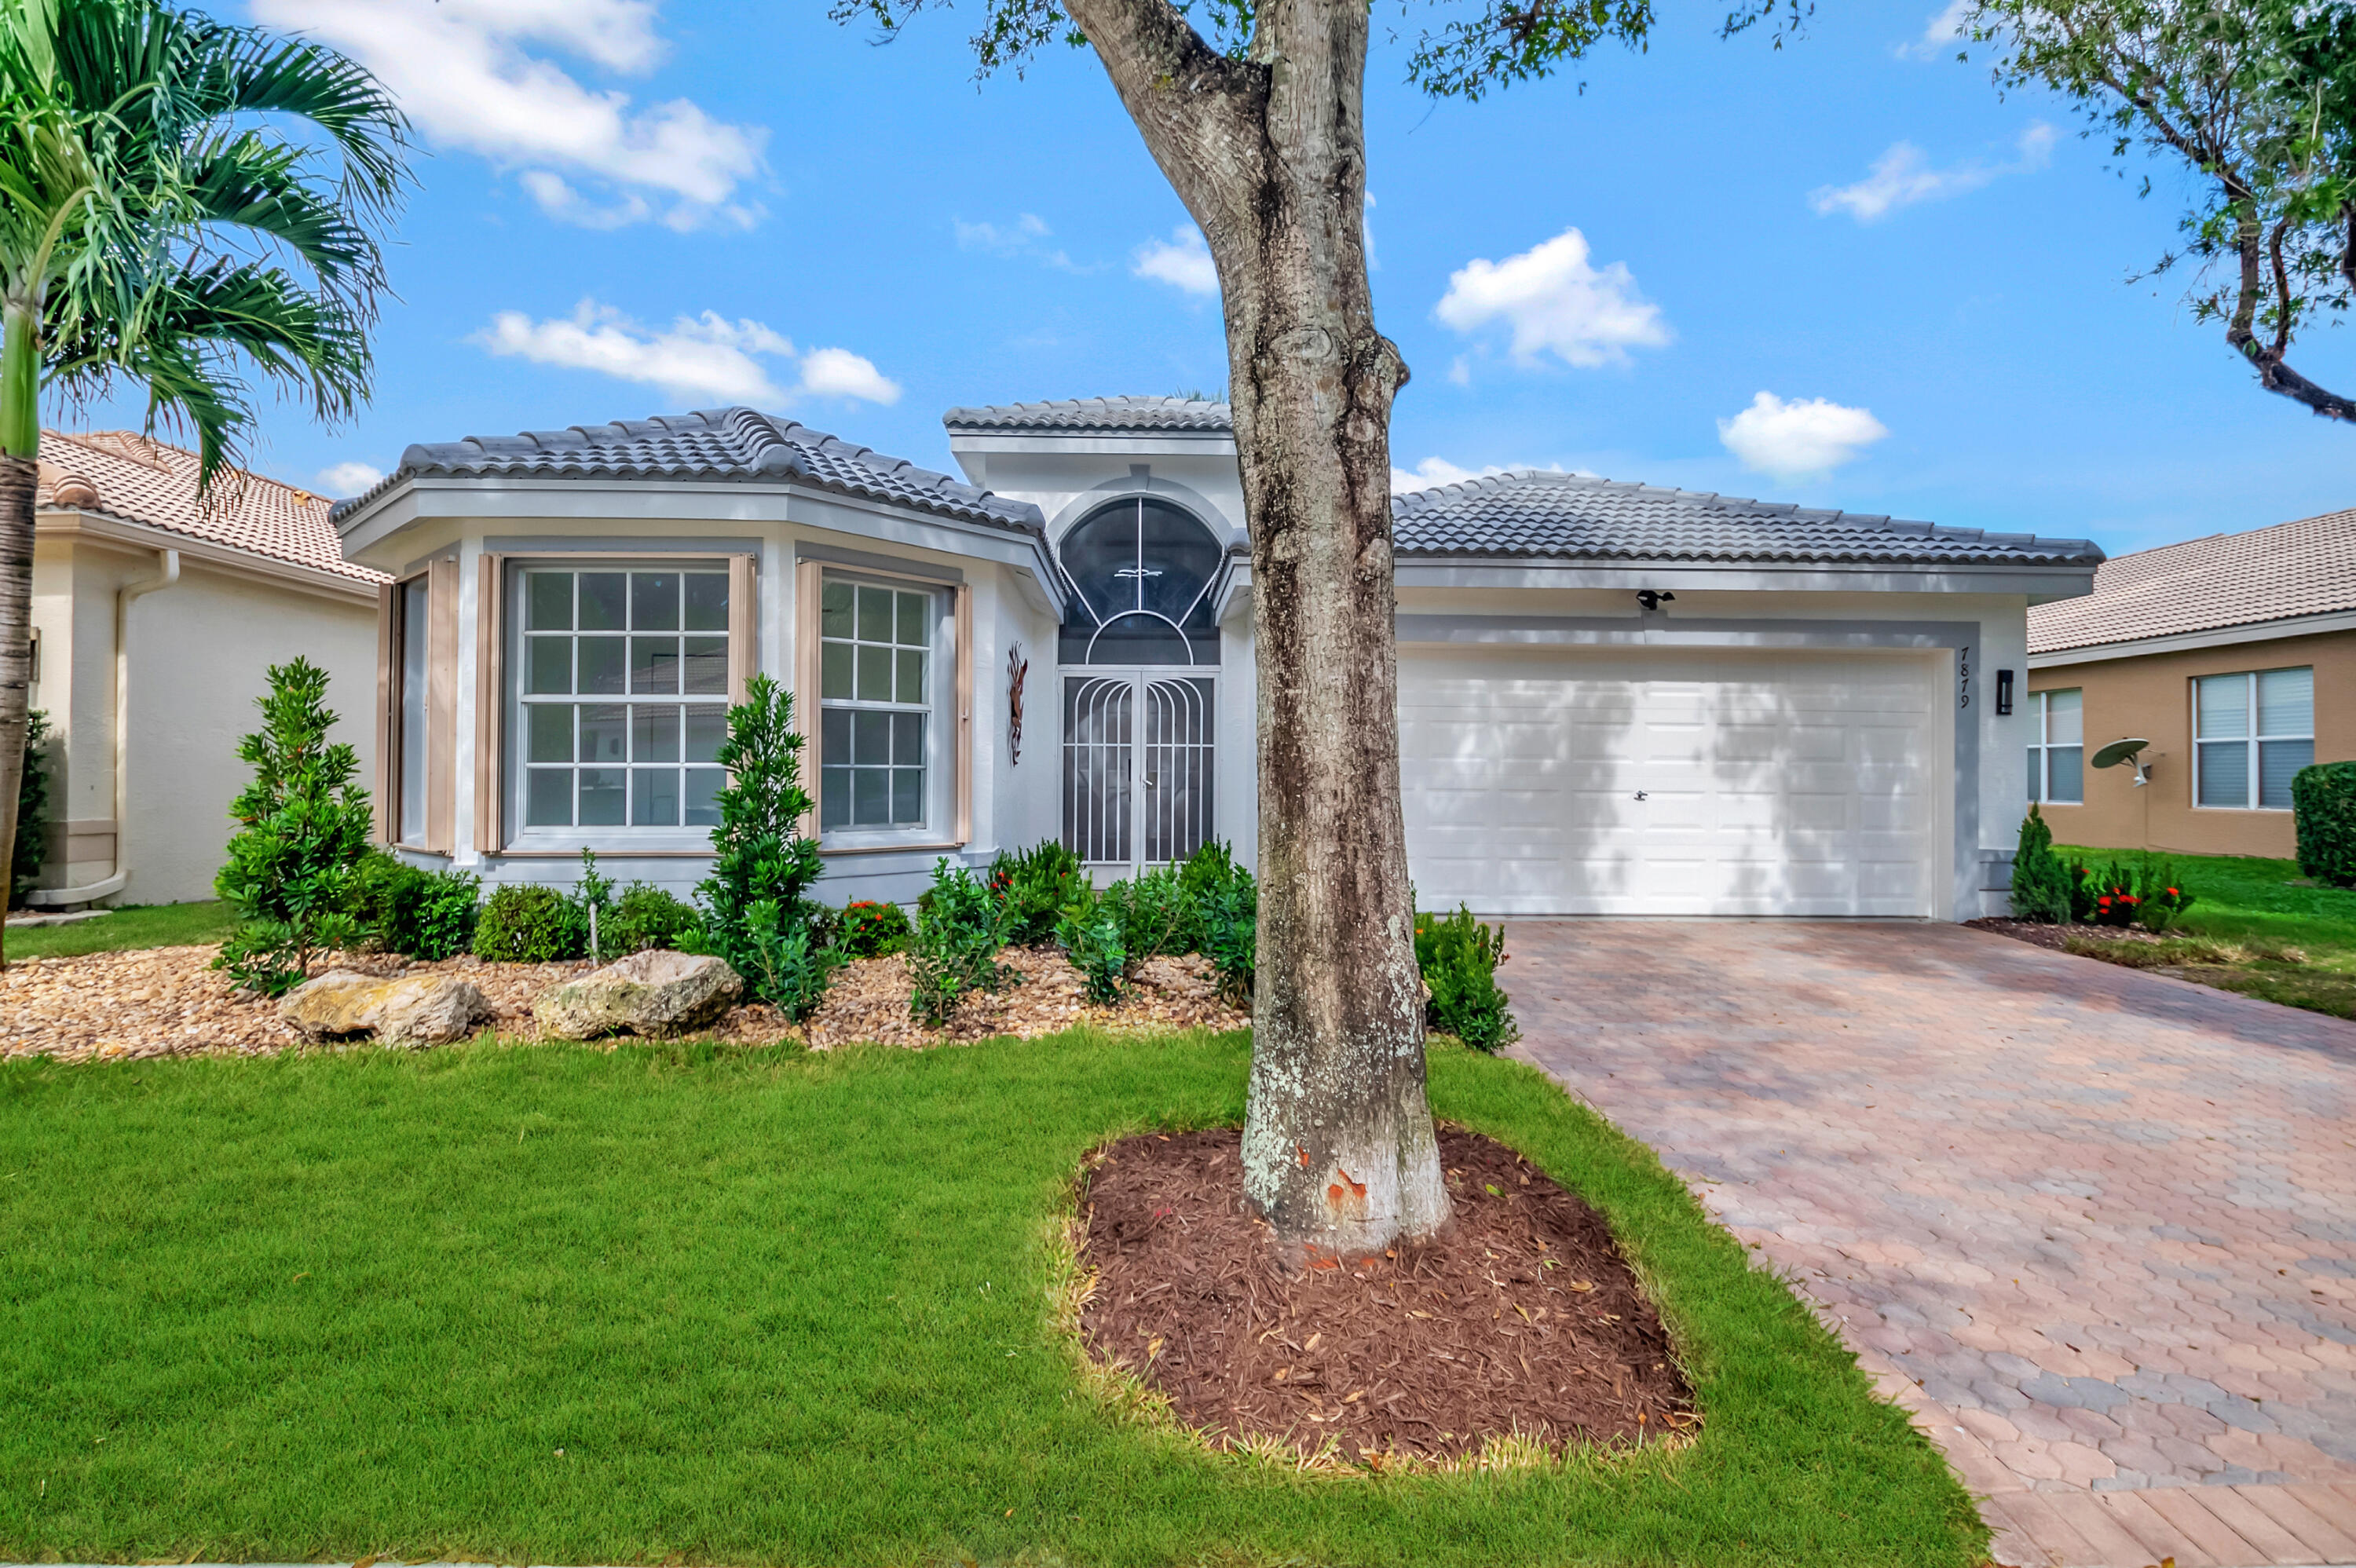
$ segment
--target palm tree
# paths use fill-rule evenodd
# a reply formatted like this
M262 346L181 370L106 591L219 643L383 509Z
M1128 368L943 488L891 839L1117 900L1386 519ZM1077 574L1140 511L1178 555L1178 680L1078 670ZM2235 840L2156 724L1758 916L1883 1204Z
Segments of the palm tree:
M408 123L389 94L366 70L336 50L144 0L0 0L0 887L7 887L30 683L30 599L40 394L45 386L80 401L126 383L145 392L147 423L194 432L203 492L234 462L255 416L250 382L307 400L317 419L348 417L369 398L373 366L366 335L387 285L377 232L396 208L407 178Z

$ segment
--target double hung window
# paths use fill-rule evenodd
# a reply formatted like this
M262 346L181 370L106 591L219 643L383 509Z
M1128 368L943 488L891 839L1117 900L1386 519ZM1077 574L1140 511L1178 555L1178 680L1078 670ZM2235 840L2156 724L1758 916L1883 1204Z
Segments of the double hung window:
M819 652L821 709L819 817L823 832L923 828L931 816L937 671L935 643L941 614L940 593L901 584L863 581L828 574L822 584Z
M2193 681L2196 727L2195 805L2205 807L2291 809L2291 778L2314 761L2314 700L2312 667L2201 677Z
M718 823L715 798L726 777L715 761L724 732L729 685L730 575L727 571L672 567L607 569L532 567L520 572L521 656L515 684L520 727L521 796L524 827L703 827Z
M2083 688L2030 693L2027 700L2027 714L2032 726L2032 740L2027 749L2027 800L2053 804L2082 804L2083 800Z

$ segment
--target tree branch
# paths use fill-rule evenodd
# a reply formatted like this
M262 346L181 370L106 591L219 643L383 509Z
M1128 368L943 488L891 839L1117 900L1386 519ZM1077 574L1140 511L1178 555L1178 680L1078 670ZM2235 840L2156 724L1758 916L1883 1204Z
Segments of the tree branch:
M1066 12L1097 53L1158 165L1205 234L1237 234L1265 154L1260 124L1270 68L1261 61L1232 59L1211 47L1169 0L1066 0Z

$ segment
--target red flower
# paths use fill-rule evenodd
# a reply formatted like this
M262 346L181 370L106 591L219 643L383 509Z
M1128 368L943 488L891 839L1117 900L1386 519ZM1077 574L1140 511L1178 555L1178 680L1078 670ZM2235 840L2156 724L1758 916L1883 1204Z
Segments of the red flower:
M2180 896L2179 891L2177 888L2171 887L2166 890L2167 895L2170 898L2176 898Z
M2113 901L2107 894L2097 898L2097 904L2101 907L2106 907Z

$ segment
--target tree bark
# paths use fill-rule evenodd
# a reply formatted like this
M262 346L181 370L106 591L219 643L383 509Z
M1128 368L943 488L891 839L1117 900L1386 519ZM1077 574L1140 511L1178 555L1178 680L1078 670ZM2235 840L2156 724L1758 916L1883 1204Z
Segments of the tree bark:
M13 881L13 859L27 732L31 673L29 613L32 581L37 463L33 460L0 454L0 908L5 908ZM0 969L5 968L5 922L0 922Z
M1365 253L1363 84L1370 19L1363 0L1262 0L1247 59L1215 53L1165 0L1066 0L1163 171L1204 231L1222 284L1234 420L1252 549L1252 602L1257 650L1259 910L1254 1040L1244 1154L1246 1195L1284 1240L1334 1251L1366 1252L1436 1232L1450 1213L1425 1087L1422 987L1414 953L1398 769L1387 420L1407 367L1374 321Z

